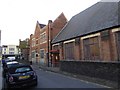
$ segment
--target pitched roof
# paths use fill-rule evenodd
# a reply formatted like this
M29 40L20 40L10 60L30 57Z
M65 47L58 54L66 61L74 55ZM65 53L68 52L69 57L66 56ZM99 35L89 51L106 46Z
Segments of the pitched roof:
M95 32L103 30L109 28L120 25L120 23L118 19L120 15L120 9L119 5L120 6L119 2L99 2L95 4L89 8L76 15L71 18L71 19L67 24L61 31L53 40L52 43L55 43L70 39L80 36L81 36ZM118 12L119 10L119 14Z
M37 23L40 27L41 28L45 27L47 25L43 24L40 24L38 20Z
M47 25L43 24L39 24L41 28L45 27Z

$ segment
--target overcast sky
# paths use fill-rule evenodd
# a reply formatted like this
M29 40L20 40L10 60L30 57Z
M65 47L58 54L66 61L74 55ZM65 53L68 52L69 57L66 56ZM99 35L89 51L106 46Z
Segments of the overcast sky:
M63 12L67 19L70 20L72 17L73 16L91 6L96 3L100 1L101 0L0 0L0 21L1 39L1 45L18 45L19 43L19 39L23 40L27 38L29 38L30 34L33 34L35 29L36 23L38 21L42 24L47 24L48 22L48 20L53 20L53 21Z

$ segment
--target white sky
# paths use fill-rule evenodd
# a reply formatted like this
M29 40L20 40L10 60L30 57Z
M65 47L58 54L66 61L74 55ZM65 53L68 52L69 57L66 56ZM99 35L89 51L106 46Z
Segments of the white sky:
M0 21L1 39L1 45L10 45L10 44L14 45L18 45L19 43L19 39L23 40L27 38L29 38L30 34L33 34L35 29L36 23L38 21L42 24L47 24L48 22L48 20L53 20L53 21L63 12L68 20L70 20L72 17L73 16L86 9L87 8L100 1L101 0L0 0Z

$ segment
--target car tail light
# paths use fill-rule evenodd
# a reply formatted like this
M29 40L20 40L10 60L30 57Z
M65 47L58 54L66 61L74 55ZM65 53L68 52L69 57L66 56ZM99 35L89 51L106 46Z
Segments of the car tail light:
M11 75L9 78L9 82L13 82L13 77Z

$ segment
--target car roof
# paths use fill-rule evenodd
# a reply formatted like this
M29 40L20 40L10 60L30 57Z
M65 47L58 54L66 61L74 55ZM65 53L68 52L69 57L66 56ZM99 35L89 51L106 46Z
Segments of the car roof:
M16 63L18 65L14 65L14 66L10 68L14 68L25 67L31 67L31 66L27 64L19 63L18 64Z
M19 62L15 61L11 61L13 62L7 62L7 65L11 64L15 64Z
M16 60L5 59L5 62L11 62L16 61Z
M15 56L10 56L12 57L6 57L11 60L15 60Z
M27 66L32 67L30 65L21 63L17 66L20 67L25 67Z

